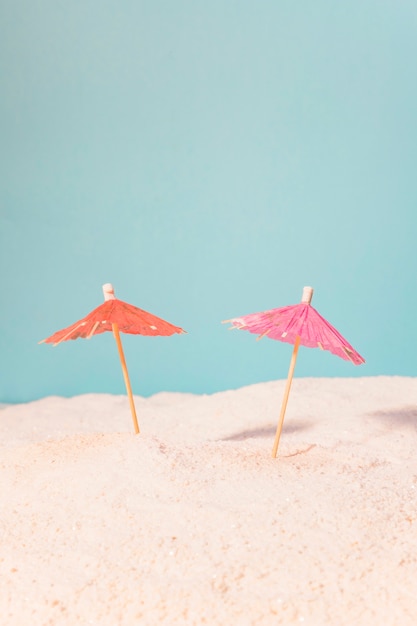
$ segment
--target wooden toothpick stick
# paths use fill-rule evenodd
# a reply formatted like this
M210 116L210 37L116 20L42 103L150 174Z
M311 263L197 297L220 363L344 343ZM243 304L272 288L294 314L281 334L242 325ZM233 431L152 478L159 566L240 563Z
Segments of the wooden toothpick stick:
M129 400L130 406L134 427L135 433L137 434L140 432L136 414L135 406L132 392L127 368L122 345L120 337L119 329L116 323L112 323L112 328L118 349L120 359L124 378L127 392Z
M287 404L296 363L297 356L298 350L300 343L300 338L301 337L297 336L294 346L288 374L287 381L284 393L279 420L277 427L272 453L272 457L276 458L280 438Z

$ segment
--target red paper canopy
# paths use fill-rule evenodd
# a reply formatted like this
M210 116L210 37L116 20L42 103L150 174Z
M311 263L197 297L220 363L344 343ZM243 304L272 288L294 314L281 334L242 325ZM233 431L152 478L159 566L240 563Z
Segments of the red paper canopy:
M56 345L64 341L80 338L88 338L106 331L112 331L113 324L117 324L119 331L130 334L137 334L153 336L168 336L177 333L185 333L186 331L150 313L116 298L108 300L89 313L86 317L63 329L58 331L43 341Z

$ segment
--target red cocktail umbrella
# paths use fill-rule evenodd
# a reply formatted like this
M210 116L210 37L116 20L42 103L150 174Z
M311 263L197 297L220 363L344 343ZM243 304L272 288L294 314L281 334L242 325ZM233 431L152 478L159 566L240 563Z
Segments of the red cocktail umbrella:
M154 336L159 335L167 336L177 333L186 333L183 329L173 325L156 316L116 298L111 284L104 284L103 289L105 302L92 311L84 318L76 322L70 326L55 333L39 343L51 343L55 346L64 341L76 339L80 337L90 339L93 335L108 331L113 332L117 345L130 405L134 425L135 433L139 433L139 429L131 387L119 332Z
M299 346L314 347L329 351L345 360L350 360L354 365L359 365L365 362L363 358L342 336L339 332L310 305L314 289L305 286L300 304L288 306L259 313L250 314L245 316L228 320L234 328L245 330L259 335L258 339L267 336L273 339L294 344L294 348L291 361L272 454L275 458L276 456L287 404Z

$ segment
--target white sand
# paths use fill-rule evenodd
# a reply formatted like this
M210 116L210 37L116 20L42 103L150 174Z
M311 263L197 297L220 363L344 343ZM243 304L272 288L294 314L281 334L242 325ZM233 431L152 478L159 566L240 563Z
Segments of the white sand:
M118 626L147 625L274 626L279 624L408 626L417 624L417 378L378 377L353 379L294 379L277 460L270 456L285 381L266 383L208 396L162 393L148 399L136 398L141 435L134 436L127 399L123 396L87 395L67 399L52 397L31 403L3 408L0 412L1 510L0 623L9 626Z

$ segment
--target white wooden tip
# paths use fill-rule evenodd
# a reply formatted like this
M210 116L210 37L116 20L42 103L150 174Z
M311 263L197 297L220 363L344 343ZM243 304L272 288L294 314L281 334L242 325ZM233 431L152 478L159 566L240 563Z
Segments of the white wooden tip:
M310 304L313 294L313 288L309 286L305 286L303 289L303 292L301 302L304 303Z
M107 283L105 284L104 284L102 288L103 288L104 299L107 301L108 300L115 299L114 290L112 285L113 284Z

